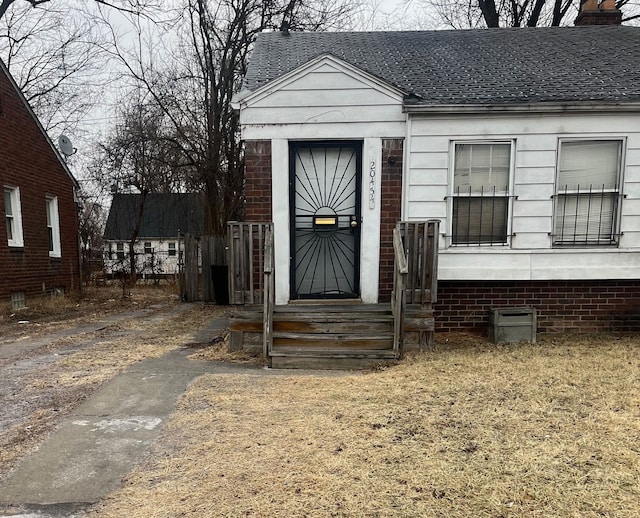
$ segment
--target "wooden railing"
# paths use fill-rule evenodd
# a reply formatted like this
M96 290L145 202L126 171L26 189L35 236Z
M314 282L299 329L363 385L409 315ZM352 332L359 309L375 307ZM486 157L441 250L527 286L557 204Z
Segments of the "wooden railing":
M273 315L275 303L274 247L273 246L273 232L271 226L267 226L265 230L264 255L264 289L263 312L263 353L266 359L270 357L273 344Z
M392 311L394 319L394 350L398 357L402 357L406 332L418 333L418 344L421 351L433 344L433 331L434 327L432 304L437 301L437 272L439 223L438 219L418 222L399 222L393 232L394 260L394 286L392 294Z
M402 241L399 225L393 231L394 261L394 285L391 298L391 307L394 320L394 329L393 348L398 357L401 357L403 353L402 348L404 340L404 317L406 301L406 283L408 271L407 261Z
M272 233L272 223L236 222L228 222L228 229L227 238L229 273L229 294L230 304L240 305L245 304L262 304L266 295L264 270L265 266L265 245L267 232Z
M428 221L401 222L396 226L401 236L408 270L406 280L406 304L419 304L424 307L437 302L437 280L439 220L426 220Z

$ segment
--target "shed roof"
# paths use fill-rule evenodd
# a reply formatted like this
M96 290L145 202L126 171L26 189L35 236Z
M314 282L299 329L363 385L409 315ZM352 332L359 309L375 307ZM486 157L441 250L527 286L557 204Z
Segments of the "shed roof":
M363 70L396 87L405 93L405 104L432 105L559 103L585 101L615 103L640 102L640 27L614 26L585 26L581 27L516 28L440 31L366 32L263 33L258 36L242 89L252 92L319 56L329 54Z
M204 218L204 198L202 194L196 193L152 193L147 195L144 202L142 222L137 239L148 239L177 238L179 234L191 233L197 236L202 235ZM133 235L137 213L142 201L142 194L114 194L104 233L104 239L109 240L129 241Z

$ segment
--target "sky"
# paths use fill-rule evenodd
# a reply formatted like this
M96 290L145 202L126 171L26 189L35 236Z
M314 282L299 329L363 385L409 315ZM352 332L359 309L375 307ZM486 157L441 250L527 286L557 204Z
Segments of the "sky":
M56 144L61 133L65 134L71 141L77 152L68 159L68 166L83 185L87 176L86 169L94 153L95 146L101 142L117 120L117 107L122 101L122 89L116 76L121 72L114 60L109 61L105 59L99 72L93 72L95 76L81 77L78 90L86 90L86 95L97 101L95 107L88 111L76 127L56 127L49 135ZM359 18L355 20L354 30L393 30L429 28L427 19L424 15L424 4L420 5L423 0L363 0L366 7ZM70 27L73 21L80 19L79 13L83 12L84 19L91 20L93 16L101 16L113 27L118 40L125 45L136 41L136 34L127 16L113 9L102 7L97 3L80 0L61 0L56 3L46 3L35 9L29 7L24 10L27 21L37 24L36 19L49 10L66 8L73 18L68 18ZM35 41L40 43L23 52L23 59L28 65L37 56L45 56L49 49L41 37L35 37ZM94 77L110 80L103 86L92 89L88 88ZM93 28L96 32L109 31L107 24L101 24L96 21ZM161 5L170 5L176 0L158 0ZM16 3L15 6L23 6L27 3ZM17 70L14 64L12 71ZM0 56L7 56L1 52Z

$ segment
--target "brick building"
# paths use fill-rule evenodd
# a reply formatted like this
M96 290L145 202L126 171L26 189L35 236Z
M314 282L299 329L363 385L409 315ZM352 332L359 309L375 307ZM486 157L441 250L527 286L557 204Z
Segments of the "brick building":
M0 61L0 182L4 190L0 205L6 223L0 226L0 301L18 307L25 304L34 296L68 292L78 288L80 280L77 207L75 194L78 184L66 166L62 157L49 138L4 64Z

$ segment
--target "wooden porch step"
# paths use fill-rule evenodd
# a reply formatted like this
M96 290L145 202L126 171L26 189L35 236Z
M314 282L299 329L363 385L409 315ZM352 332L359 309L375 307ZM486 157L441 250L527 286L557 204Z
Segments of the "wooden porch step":
M274 308L272 354L269 362L276 368L360 369L395 361L398 353L393 350L393 337L394 323L389 304L307 304L297 303ZM406 305L404 350L416 349L423 343L428 344L432 339L434 324L434 314L432 308L422 308L418 305ZM244 345L251 343L256 350L262 350L263 311L261 306L245 306L243 311L234 312L229 320L232 334L243 336Z
M385 359L395 359L396 355L392 350L382 351L375 349L363 349L357 352L353 351L346 351L342 349L306 349L293 346L288 347L282 347L277 350L272 352L272 356L284 357L293 355L303 357L311 358L315 357L332 358L362 358Z
M389 306L377 305L337 305L292 305L284 307L277 307L274 313L273 351L276 352L286 348L290 350L309 351L334 351L352 356L363 350L384 351L393 349L393 319Z
M393 333L384 335L370 335L330 334L312 334L280 333L274 332L273 341L273 350L278 352L281 348L292 347L303 349L355 351L371 349L372 350L385 350L393 348Z
M270 360L270 367L280 369L293 369L352 370L361 370L394 363L397 359L393 351L365 350L347 352L335 349L323 351L311 351L293 347L286 347L272 353Z
M317 301L313 301L312 303L306 304L298 302L283 306L275 306L274 310L274 314L279 313L305 313L312 312L337 313L348 313L348 314L368 312L375 313L391 313L391 306L388 304L342 303L332 303L330 302L322 304Z

